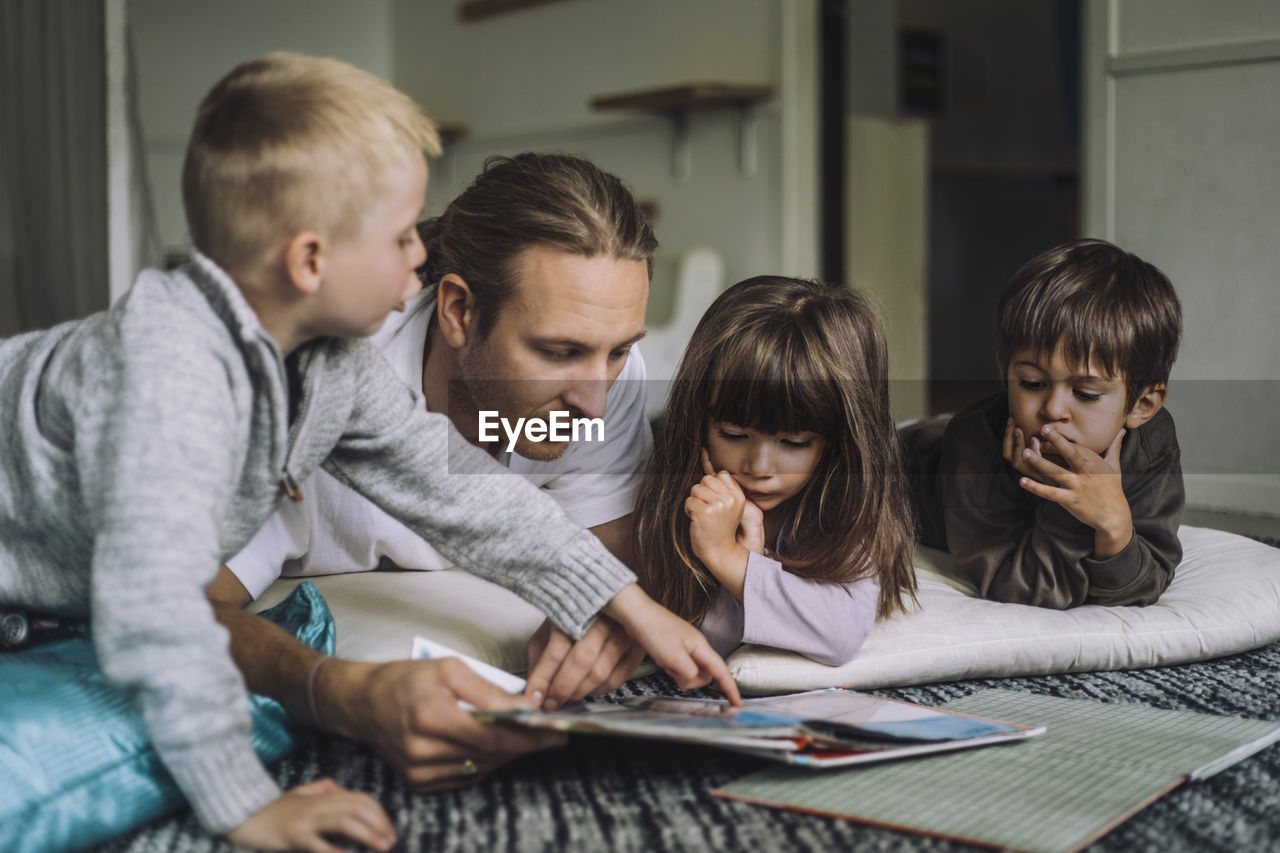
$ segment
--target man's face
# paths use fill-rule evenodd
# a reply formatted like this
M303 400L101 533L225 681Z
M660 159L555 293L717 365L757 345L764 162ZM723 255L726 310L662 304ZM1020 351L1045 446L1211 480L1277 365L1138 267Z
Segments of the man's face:
M1124 424L1128 411L1126 404L1126 387L1123 377L1108 377L1099 365L1073 366L1067 363L1059 346L1051 358L1045 359L1028 350L1014 352L1006 374L1009 409L1016 426L1021 429L1028 446L1044 425L1052 425L1066 440L1085 447L1100 455L1104 454Z
M501 308L486 338L468 344L460 356L460 377L477 411L494 410L514 425L517 418L546 418L550 411L568 411L571 417L603 418L607 391L622 369L632 345L643 336L649 280L645 261L599 256L588 258L541 245L526 249L516 258L516 290ZM522 432L515 451L534 460L556 459L568 448L568 442L530 442Z

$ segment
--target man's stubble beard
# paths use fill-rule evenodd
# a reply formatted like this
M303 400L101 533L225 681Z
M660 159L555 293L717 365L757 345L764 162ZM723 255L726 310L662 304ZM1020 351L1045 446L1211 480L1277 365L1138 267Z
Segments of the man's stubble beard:
M516 419L523 417L547 420L551 409L536 412L531 415L515 414L518 402L511 388L514 383L510 380L494 378L496 372L488 352L487 341L465 352L459 362L460 378L449 384L450 410L455 411L454 395L460 393L464 399L456 400L459 411L466 410L462 417L471 418L478 428L478 412L483 411L496 411L514 426ZM558 459L568 450L569 442L532 442L526 439L522 430L514 451L530 460L544 462ZM499 447L505 449L509 440L502 428ZM575 409L567 407L571 418L580 417L582 413Z

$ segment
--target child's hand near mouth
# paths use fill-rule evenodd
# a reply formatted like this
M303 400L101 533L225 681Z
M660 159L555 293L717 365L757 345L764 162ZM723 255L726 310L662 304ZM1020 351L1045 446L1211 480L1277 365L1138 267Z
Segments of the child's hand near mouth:
M1022 487L1033 494L1060 505L1080 521L1095 529L1095 558L1104 559L1123 551L1133 537L1132 514L1123 490L1120 462L1120 447L1126 429L1120 429L1104 454L1100 455L1082 445L1071 442L1050 425L1041 429L1042 439L1032 437L1033 447L1022 447L1015 469L1024 474L1019 482ZM1063 460L1060 464L1044 456L1046 451ZM1020 434L1013 438L1013 446L1020 444ZM1011 426L1015 433L1021 432Z

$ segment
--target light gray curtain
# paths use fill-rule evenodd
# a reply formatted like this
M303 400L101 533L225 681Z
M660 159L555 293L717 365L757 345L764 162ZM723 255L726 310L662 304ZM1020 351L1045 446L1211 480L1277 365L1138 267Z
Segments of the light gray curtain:
M0 0L0 335L44 327L102 309L108 304L106 99L104 3L81 0Z

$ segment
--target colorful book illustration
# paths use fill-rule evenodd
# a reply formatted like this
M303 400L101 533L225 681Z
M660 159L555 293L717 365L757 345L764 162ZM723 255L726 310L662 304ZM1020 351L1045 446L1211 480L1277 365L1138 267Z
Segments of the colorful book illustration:
M635 697L622 704L578 703L554 712L539 711L475 712L480 719L535 728L688 742L730 749L808 768L845 766L1014 741L1042 734L1044 727L1023 726L876 697L842 688L747 700L738 709L723 701L660 697Z
M924 759L814 774L791 768L769 768L712 792L719 796L858 821L1000 848L1047 853L1069 853L1087 845L1159 797L1182 784L1213 774L1280 739L1280 723L1111 703L990 690L943 705L948 711L1010 719L1047 729L1046 734L1010 748L961 752Z

